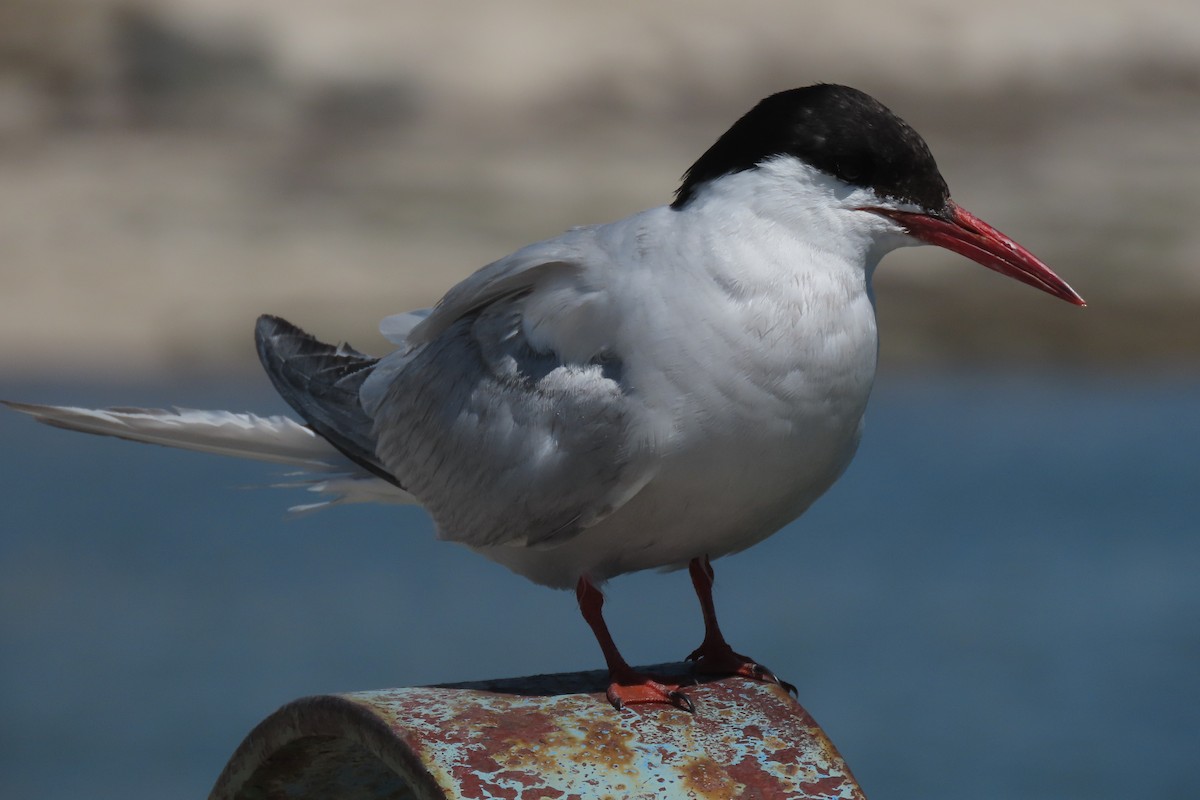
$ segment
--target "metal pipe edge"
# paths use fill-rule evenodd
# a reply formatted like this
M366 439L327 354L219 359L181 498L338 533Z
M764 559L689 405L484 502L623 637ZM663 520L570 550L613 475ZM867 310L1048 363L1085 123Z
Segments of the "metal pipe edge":
M245 800L331 798L342 800L428 800L502 798L509 800L581 800L596 798L705 798L866 800L843 758L808 712L781 687L737 677L701 678L686 690L697 707L694 715L673 707L648 705L616 710L605 700L606 672L594 671L306 697L286 704L255 727L232 755L213 788L209 800ZM691 682L688 664L669 664L638 668L653 674Z

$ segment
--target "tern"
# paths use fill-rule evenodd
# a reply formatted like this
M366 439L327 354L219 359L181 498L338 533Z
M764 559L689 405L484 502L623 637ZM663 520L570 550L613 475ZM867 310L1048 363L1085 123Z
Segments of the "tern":
M755 545L799 516L838 479L855 454L876 369L877 333L872 276L883 255L903 246L934 244L1079 306L1084 300L1033 254L955 203L926 143L916 131L873 97L844 85L820 84L769 95L740 118L686 171L672 203L607 224L578 227L492 262L449 290L434 308L387 317L380 330L397 348L381 358L323 343L279 317L262 316L255 330L258 354L274 386L302 420L218 411L77 408L8 403L50 425L145 442L279 462L317 472L307 487L326 498L305 508L347 501L416 502L430 513L441 539L459 543L541 585L573 590L608 664L611 704L663 703L695 710L680 685L636 671L622 658L602 616L604 582L626 572L687 567L702 608L705 638L689 658L700 672L740 675L790 686L724 641L713 606L711 560Z

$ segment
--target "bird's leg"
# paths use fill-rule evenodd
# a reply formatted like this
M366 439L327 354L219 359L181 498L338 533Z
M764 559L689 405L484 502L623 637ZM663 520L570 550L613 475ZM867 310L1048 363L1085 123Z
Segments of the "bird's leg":
M578 580L576 591L578 602L582 615L593 631L604 655L610 675L610 684L605 695L615 708L620 709L627 704L658 703L670 704L694 713L694 705L678 685L660 683L647 675L636 671L621 656L602 617L603 593L584 576Z
M708 555L692 559L689 564L689 571L696 593L701 605L705 628L705 635L702 644L688 656L686 660L695 662L696 671L712 674L734 674L757 680L777 684L795 695L795 686L781 680L772 672L750 658L735 652L725 640L717 621L712 593L714 574Z

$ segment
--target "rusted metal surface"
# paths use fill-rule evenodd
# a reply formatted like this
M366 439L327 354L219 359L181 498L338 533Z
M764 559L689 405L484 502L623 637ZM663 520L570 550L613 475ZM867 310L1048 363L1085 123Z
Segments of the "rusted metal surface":
M510 679L448 686L392 689L301 699L282 708L254 729L230 760L212 792L211 800L338 798L342 800L492 798L511 800L588 800L598 798L706 798L862 800L863 795L845 763L811 716L780 687L736 677L710 680L686 689L697 707L694 715L669 706L642 706L616 711L605 701L606 673L588 672ZM657 675L687 675L686 665L644 668Z

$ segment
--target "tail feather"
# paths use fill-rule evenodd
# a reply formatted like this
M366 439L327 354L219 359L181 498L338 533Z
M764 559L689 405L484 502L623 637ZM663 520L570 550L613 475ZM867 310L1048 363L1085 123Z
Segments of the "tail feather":
M44 424L65 429L190 450L294 465L322 471L342 471L349 466L342 454L310 428L283 416L264 417L247 413L177 409L172 410L129 408L93 409L0 401L14 410L28 414Z
M5 405L49 425L65 429L196 451L287 464L323 474L297 485L326 497L323 501L299 508L309 509L340 502L416 502L375 456L373 422L359 401L360 388L379 361L346 345L334 346L323 343L278 317L260 317L255 332L259 356L274 386L307 424L282 416L264 417L248 413L180 409L168 410L118 407L102 409L42 405L1 401Z
M248 413L178 409L173 410L128 408L93 409L0 401L13 410L28 414L44 424L63 429L207 453L239 457L296 466L319 476L277 484L281 487L301 488L322 496L321 501L294 507L293 511L307 511L345 502L416 503L415 499L394 484L364 470L309 427L283 416L264 417Z

